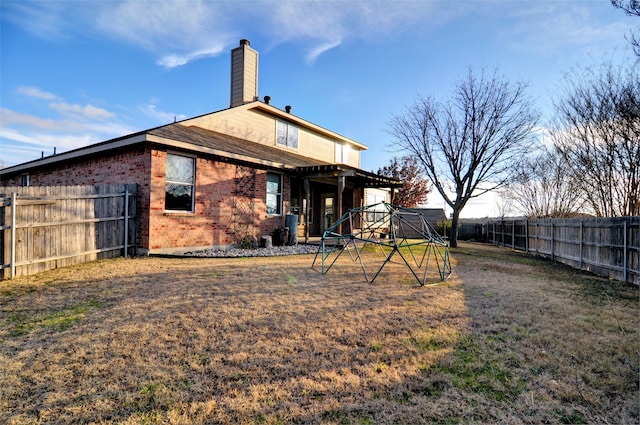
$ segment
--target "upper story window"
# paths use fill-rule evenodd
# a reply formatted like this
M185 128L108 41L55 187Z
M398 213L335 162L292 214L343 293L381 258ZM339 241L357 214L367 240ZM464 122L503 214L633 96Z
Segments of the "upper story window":
M172 154L167 154L165 210L172 211L181 211L194 212L194 193L195 171L195 158Z
M21 186L25 187L30 186L30 181L29 174L24 174L22 175L21 176Z
M266 191L266 211L267 215L282 215L282 175L277 173L268 172L266 178L267 178Z
M350 149L348 145L344 144L344 145L336 142L335 145L335 162L337 163L348 164L349 162L349 153Z
M277 121L277 144L291 148L296 149L298 148L298 128L293 125L286 122L281 121Z

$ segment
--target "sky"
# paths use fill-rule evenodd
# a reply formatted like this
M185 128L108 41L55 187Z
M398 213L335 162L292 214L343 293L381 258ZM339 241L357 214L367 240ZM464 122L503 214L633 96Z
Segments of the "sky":
M259 97L270 96L273 107L291 105L293 114L369 146L362 154L361 169L374 172L401 154L388 132L391 117L403 113L420 95L447 101L455 85L470 70L495 69L511 82L524 82L542 116L541 127L552 117L552 100L561 90L563 78L578 68L633 60L634 55L625 37L633 29L638 31L639 18L628 16L605 0L597 0L353 1L267 1L74 0L20 1L0 0L0 166L9 166L188 118L229 108L230 52L245 37L259 53ZM462 217L496 216L500 211L500 201L493 195L475 199L462 211ZM441 197L431 194L427 207L445 207Z

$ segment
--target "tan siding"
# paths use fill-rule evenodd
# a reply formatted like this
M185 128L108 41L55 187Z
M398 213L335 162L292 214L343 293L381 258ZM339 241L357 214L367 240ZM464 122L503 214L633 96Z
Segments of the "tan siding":
M298 153L305 156L314 158L323 161L331 163L335 163L335 142L332 140L322 136L300 129L299 136L299 146Z
M270 146L274 146L275 142L275 120L265 115L253 113L241 108L233 108L224 111L196 118L183 122L184 125L193 125L210 130L215 131Z
M321 135L299 126L299 145L297 150L290 149L278 146L276 142L276 118L260 112L247 110L243 108L233 108L185 121L183 125L195 125L210 130L227 134L265 145L296 152L301 155L330 163L335 163L335 141L325 136ZM360 151L350 148L348 165L359 167L360 161Z

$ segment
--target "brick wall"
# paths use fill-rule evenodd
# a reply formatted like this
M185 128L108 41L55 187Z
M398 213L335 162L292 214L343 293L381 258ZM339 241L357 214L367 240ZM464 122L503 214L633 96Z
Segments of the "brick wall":
M187 247L219 247L233 244L232 211L232 203L231 194L234 187L235 165L202 158L196 158L196 183L195 187L194 212L165 212L165 190L166 152L160 151L154 151L152 157L152 170L150 212L150 229L149 250L154 251L164 251Z
M136 147L126 150L111 152L108 157L98 156L48 166L44 169L29 171L30 186L90 185L99 184L137 183L138 187L137 201L138 221L138 232L136 244L141 247L145 248L149 233L148 222L140 217L147 217L149 209L149 189L150 149L143 147ZM2 179L0 186L21 185L21 174L11 177Z
M79 185L105 183L138 183L137 207L139 212L137 246L146 252L168 252L199 247L224 247L234 244L240 211L236 207L238 165L218 161L208 158L196 158L195 212L165 212L166 158L167 152L146 146L92 158L54 166L48 166L46 170L29 172L31 186ZM290 178L285 175L283 179L283 216L267 216L266 211L266 170L249 169L255 181L255 190L250 199L252 213L250 230L255 241L259 241L261 235L270 234L276 229L284 226L284 214L289 213ZM1 181L2 186L20 185L20 175Z
M266 178L267 172L263 170L251 169L237 165L206 158L196 158L196 178L194 208L194 213L186 212L168 212L164 211L165 193L166 152L155 150L152 154L152 172L149 226L150 230L149 249L153 251L170 251L177 248L192 247L226 247L234 244L237 240L238 222L247 223L252 237L257 242L262 234L270 234L276 229L284 225L284 216L266 216ZM243 168L242 172L245 178L253 179L255 183L254 194L239 193L238 188L239 167ZM284 175L283 182L283 195L284 211L288 211L290 179ZM249 211L252 217L246 217L247 211L238 209L238 196L252 197L241 201L251 203Z

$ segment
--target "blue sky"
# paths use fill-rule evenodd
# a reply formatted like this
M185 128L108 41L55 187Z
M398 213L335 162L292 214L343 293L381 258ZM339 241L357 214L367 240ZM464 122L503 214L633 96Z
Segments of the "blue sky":
M551 98L565 75L573 69L607 61L617 62L634 58L625 36L639 21L612 7L608 0L412 1L191 1L139 0L79 1L52 0L39 2L0 0L0 162L7 166L60 152L229 107L230 50L246 37L260 54L259 96L269 95L275 107L293 106L292 113L370 146L362 155L362 169L376 171L398 153L386 131L391 115L400 113L421 94L446 99L457 80L463 77L469 68L497 68L509 80L529 82L530 92L546 120L551 116ZM463 216L495 215L495 199L477 200ZM442 206L434 195L430 206Z

